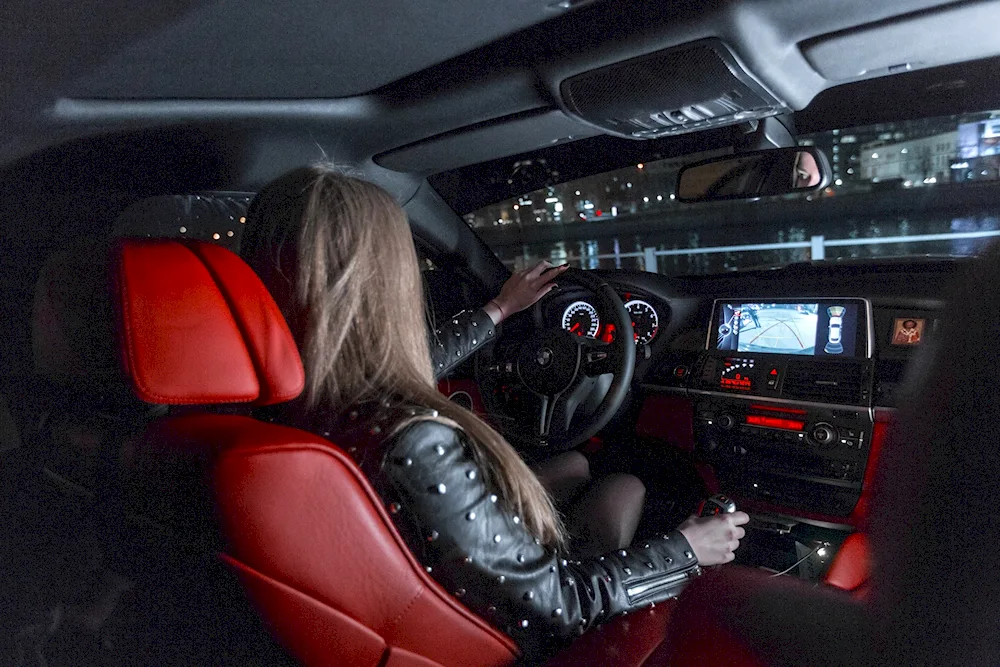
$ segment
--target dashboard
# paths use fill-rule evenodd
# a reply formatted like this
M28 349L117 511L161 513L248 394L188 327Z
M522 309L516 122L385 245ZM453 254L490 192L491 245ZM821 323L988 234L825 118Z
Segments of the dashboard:
M819 516L848 526L861 498L872 450L877 448L881 424L910 390L904 380L906 367L933 334L944 306L945 291L967 260L916 260L894 262L796 265L779 270L678 278L639 272L601 272L627 305L636 329L637 356L633 390L633 420L676 425L677 420L657 413L642 415L640 406L657 397L679 398L690 412L681 422L690 424L685 435L663 435L675 444L682 438L698 462L710 465L721 489L741 499L767 503L793 516ZM542 316L548 325L557 325L577 335L609 340L614 336L591 293L569 286L544 306Z

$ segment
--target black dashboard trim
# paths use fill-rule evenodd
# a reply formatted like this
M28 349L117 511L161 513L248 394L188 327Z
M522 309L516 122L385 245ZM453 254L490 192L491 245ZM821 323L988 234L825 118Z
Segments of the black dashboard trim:
M729 399L733 398L751 401L796 405L805 405L838 410L864 410L874 421L875 413L875 407L863 405L834 404L807 400L781 398L766 396L738 394L680 387L672 387L647 383L642 383L640 387L647 390L675 394L723 397Z

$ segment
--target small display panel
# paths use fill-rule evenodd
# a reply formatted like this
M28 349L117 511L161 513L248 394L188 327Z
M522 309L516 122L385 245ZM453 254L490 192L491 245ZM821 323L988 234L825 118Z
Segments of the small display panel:
M891 343L892 345L905 346L914 346L920 344L924 335L926 324L926 319L922 318L907 318L895 318Z
M725 358L722 372L719 378L719 386L724 389L728 389L749 392L755 388L756 382L755 383L756 375L754 368L755 361L751 359L731 358Z
M718 307L715 325L716 349L726 351L842 357L852 357L856 354L864 355L864 351L857 348L861 323L859 302L853 300L825 300L816 302L782 303L721 302Z

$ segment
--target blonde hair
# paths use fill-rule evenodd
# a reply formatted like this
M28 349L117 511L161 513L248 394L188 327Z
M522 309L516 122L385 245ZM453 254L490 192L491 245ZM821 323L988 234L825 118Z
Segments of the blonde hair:
M265 187L251 205L241 252L272 292L299 343L306 372L305 399L309 408L327 407L337 414L362 401L387 399L437 409L439 419L464 431L475 458L508 509L522 516L526 526L543 544L555 547L564 543L564 530L553 502L533 472L505 439L473 413L453 403L437 391L431 364L421 274L406 215L389 193L374 184L342 174L326 164L296 169Z

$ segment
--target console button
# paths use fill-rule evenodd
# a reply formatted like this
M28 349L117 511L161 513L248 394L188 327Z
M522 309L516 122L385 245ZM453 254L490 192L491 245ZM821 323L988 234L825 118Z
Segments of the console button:
M830 424L824 423L818 423L812 428L811 435L814 441L819 444L825 446L833 444L836 438L836 432Z
M857 429L845 427L840 427L840 436L843 438L849 438L856 439L859 437L859 433Z
M718 426L724 430L730 430L735 427L736 423L735 419L731 415L727 414L723 414L718 417Z

